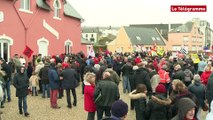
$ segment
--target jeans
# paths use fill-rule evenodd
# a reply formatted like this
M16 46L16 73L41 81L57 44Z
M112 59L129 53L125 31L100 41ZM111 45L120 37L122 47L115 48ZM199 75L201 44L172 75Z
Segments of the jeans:
M23 97L18 97L18 104L19 110L22 110L22 104L23 102L23 107L24 113L27 113L27 103L26 99L27 101L27 96Z
M111 112L110 111L111 107L109 106L97 106L97 112L98 120L102 120L103 116L104 111L105 112L105 116L110 117L111 116Z
M71 101L70 90L72 90L72 94L74 99L73 105L74 103L76 106L77 100L75 88L71 89L66 89L67 102L68 106L71 106Z
M50 97L50 91L49 84L42 84L42 97L45 97L45 91L47 91L47 97Z
M88 112L87 120L95 120L95 112Z
M57 107L58 106L57 103L58 89L51 89L50 92L50 99L51 107Z
M128 93L131 92L130 82L129 81L129 77L127 76L123 76L123 93L126 93L126 89Z
M7 96L7 100L10 101L11 101L11 95L10 86L10 82L9 77L3 88L4 93L3 100L4 101L6 101L6 94Z
M35 95L37 95L37 91L36 87L32 87L32 96Z

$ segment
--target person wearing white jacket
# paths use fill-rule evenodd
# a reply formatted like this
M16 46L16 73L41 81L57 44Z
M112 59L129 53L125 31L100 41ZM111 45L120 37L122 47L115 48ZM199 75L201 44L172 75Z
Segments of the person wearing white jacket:
M213 120L213 105L212 101L210 105L211 111L207 114L206 119L207 120Z

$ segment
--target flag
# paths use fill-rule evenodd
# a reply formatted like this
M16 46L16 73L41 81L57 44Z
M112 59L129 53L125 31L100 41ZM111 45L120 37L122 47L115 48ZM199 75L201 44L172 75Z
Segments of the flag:
M180 53L184 54L188 54L188 52L185 48L181 48L180 51Z
M23 54L27 56L29 58L30 58L34 51L32 50L27 46L26 46L23 52Z
M89 49L88 53L89 51L88 56L88 57L91 56L91 57L95 57L95 53L93 47L93 45L91 45L90 44Z

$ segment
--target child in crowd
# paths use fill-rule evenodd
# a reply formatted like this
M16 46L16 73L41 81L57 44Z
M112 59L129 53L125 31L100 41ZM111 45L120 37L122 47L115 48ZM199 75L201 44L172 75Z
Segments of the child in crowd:
M136 86L136 90L134 90L130 93L129 94L129 95L131 99L135 100L134 104L135 106L136 116L136 120L146 120L145 115L146 101L146 97L147 89L145 85L143 84L139 84Z
M84 107L85 111L89 112L88 113L87 120L95 120L95 116L96 106L94 102L94 98L95 84L96 75L94 73L88 72L87 72L84 77L84 85L85 83L84 92Z
M30 84L32 88L32 96L35 96L33 95L38 96L37 91L38 81L38 77L34 71L32 74L32 75L29 80L30 82Z

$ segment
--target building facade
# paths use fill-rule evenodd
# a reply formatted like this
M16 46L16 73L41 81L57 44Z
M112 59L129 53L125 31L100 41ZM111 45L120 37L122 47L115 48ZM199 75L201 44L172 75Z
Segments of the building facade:
M196 52L203 50L203 34L200 30L196 25L194 22L188 22L174 29L168 33L168 38L167 47L169 51L174 51L174 52L178 51L182 48L185 48L187 51Z
M43 56L48 55L52 55L64 53L76 53L80 51L79 48L86 53L86 46L81 44L81 24L82 18L76 10L65 0L13 0L1 0L0 3L0 47L1 51L0 56L8 61L11 56L15 54L22 55L25 48L27 46L35 52L32 54L36 54L41 53Z

